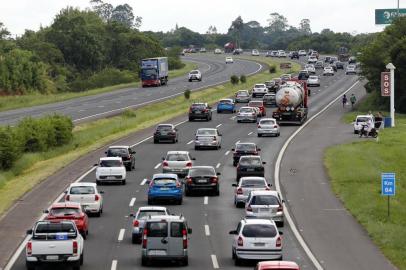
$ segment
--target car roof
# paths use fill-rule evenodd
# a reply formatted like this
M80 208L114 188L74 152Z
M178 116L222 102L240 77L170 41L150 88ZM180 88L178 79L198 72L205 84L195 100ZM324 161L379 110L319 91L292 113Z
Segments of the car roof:
M189 152L187 151L169 151L168 150L167 155L172 154L189 154Z
M373 115L358 115L355 117L359 118L357 117L366 117L373 118Z
M261 261L263 262L258 262L258 269L260 269L263 267L266 269L298 269L299 267L297 263L289 261Z
M189 169L206 169L206 168L210 169L214 169L214 167L212 166L193 166Z
M251 196L258 195L267 195L278 196L278 192L274 190L253 190L255 191L251 191Z
M52 209L57 208L81 208L81 207L80 203L74 202L60 202L52 204L50 208Z
M233 101L233 99L226 98L224 99L220 99L220 101Z
M182 216L168 215L159 215L155 216L152 216L146 220L146 222L155 221L163 221L161 220L170 221L183 221L186 219Z
M245 180L245 181L256 180L262 180L266 181L265 177L255 176L249 176L247 177L242 177L241 176L240 181Z
M243 158L250 158L261 159L261 157L257 155L243 155L245 156L241 156L240 159Z
M127 148L127 149L131 147L124 145L115 145L113 146L109 146L109 149L114 148Z
M172 126L172 127L175 125L168 123L163 123L161 124L156 125L159 126Z
M192 70L189 72L201 72L198 70Z
M262 120L261 118L259 122L264 121L268 121L273 120L271 121L276 121L276 119L274 118L262 118Z
M156 206L142 206L141 208L140 206L138 210L141 211L141 210L144 211L150 210L152 211L156 210L161 211L167 211L167 208L166 207Z
M169 178L178 179L178 176L176 174L166 173L157 173L159 174L154 174L152 178L152 179L161 178Z
M261 219L257 218L259 219L245 219L242 221L246 224L268 224L270 225L275 224L273 220L265 219Z
M88 182L78 182L76 183L72 183L71 182L70 187L87 186L95 187L97 186L96 183Z
M240 107L240 111L242 109L247 109L247 108L255 110L253 109L255 108L248 106L243 106L245 107Z
M255 145L256 147L256 143L250 142L237 142L236 145L242 144L246 144Z
M196 131L203 130L217 130L217 128L200 128Z
M111 160L115 160L122 161L122 158L120 157L102 157L101 156L100 161Z
M199 102L195 102L190 105L207 105L207 103Z
M257 85L256 83L254 87L259 85L264 86L266 85L262 83L257 83Z

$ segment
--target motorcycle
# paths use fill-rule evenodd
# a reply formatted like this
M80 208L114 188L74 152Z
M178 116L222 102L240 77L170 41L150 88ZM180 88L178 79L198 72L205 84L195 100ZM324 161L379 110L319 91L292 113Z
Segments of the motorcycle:
M362 125L362 127L360 131L359 132L359 137L361 138L362 136L369 137L369 136L375 138L378 136L378 132L375 128L371 128L371 129L368 133L368 125Z

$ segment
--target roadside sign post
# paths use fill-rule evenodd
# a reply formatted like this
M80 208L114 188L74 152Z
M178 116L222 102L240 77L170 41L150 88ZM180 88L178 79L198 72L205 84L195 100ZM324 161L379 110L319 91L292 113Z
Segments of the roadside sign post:
M395 196L396 186L396 184L395 173L382 173L381 176L381 195L383 196L387 196L388 207L387 211L388 219L390 215L390 198L391 196Z
M391 122L391 126L394 127L395 127L395 105L394 101L395 95L395 81L394 72L396 68L392 63L390 63L386 65L386 68L390 70L390 108Z

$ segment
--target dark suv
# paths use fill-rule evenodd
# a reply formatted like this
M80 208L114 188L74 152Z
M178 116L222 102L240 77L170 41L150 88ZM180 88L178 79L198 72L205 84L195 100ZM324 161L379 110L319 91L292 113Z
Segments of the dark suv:
M169 141L173 143L179 142L178 141L178 135L177 130L174 125L170 124L161 124L157 126L155 131L154 134L154 143L158 143L161 141Z
M192 121L196 119L205 119L206 121L210 121L212 118L212 114L211 107L206 103L194 103L190 106L189 113L189 121Z
M235 148L232 149L233 153L233 166L237 166L241 156L254 155L258 155L258 153L261 149L258 148L255 143L236 143Z
M291 54L291 59L299 59L299 53L297 51L293 51Z
M219 177L220 173L216 173L214 167L210 166L195 166L190 168L188 174L185 179L185 195L190 196L192 191L213 191L214 195L219 196L220 192L220 188Z
M110 146L108 150L105 153L107 157L121 157L124 164L127 170L130 171L135 168L135 154L136 152L132 150L129 146Z
M250 176L257 176L264 177L265 173L264 163L265 165L266 163L267 162L263 162L260 156L243 156L245 155L241 156L239 162L238 161L236 181L238 182L241 177Z

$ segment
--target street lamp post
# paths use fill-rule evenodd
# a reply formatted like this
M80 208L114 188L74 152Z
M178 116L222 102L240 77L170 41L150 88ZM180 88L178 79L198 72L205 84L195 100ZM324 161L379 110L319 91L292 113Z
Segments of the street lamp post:
M390 63L386 65L386 68L390 70L390 84L391 89L390 98L390 108L391 122L391 126L394 127L395 127L395 105L394 101L395 97L395 83L394 70L397 68L391 63Z

